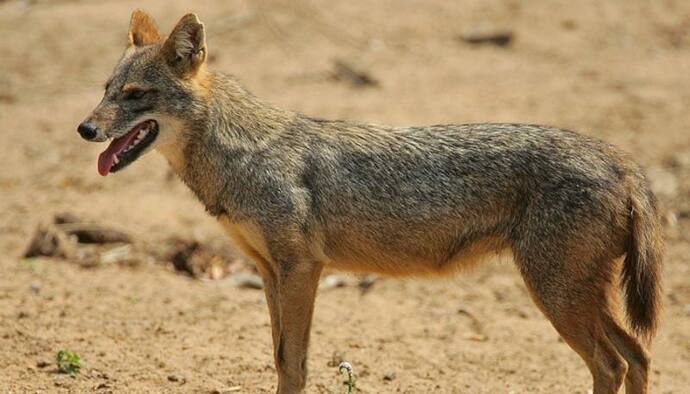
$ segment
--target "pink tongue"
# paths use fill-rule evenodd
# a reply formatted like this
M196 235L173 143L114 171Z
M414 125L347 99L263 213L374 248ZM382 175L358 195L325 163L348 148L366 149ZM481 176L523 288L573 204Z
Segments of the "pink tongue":
M105 176L109 173L114 161L114 156L124 150L136 136L141 127L137 127L125 135L119 138L114 139L104 151L98 156L98 172L101 176Z

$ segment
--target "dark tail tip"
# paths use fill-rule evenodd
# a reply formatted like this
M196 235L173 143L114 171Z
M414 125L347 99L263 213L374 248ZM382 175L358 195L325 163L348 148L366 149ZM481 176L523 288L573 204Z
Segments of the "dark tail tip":
M626 309L629 323L633 331L638 335L650 338L654 335L658 325L658 317L661 306L661 269L663 250L663 242L660 223L653 194L645 193L645 199L631 199L631 229L629 242L622 272L622 279L626 295Z
M623 282L625 287L626 297L626 309L629 323L633 331L638 335L649 337L653 336L658 324L659 295L658 280L655 274L645 273L640 274L632 260L626 257L623 269Z

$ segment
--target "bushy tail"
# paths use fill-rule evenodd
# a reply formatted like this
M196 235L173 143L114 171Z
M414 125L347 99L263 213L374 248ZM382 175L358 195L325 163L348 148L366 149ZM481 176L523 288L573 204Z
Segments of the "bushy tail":
M626 307L629 324L636 334L650 339L654 335L658 322L658 317L661 306L661 275L664 246L662 231L656 199L650 190L646 180L638 177L633 183L630 195L630 236L622 272L622 281L626 295Z

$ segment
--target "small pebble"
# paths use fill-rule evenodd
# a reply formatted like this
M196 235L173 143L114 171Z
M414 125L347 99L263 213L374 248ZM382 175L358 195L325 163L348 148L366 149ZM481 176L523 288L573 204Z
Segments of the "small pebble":
M252 273L246 272L238 272L230 277L231 282L238 288L251 289L263 289L263 282L260 276Z
M344 287L347 283L345 277L341 275L329 275L324 277L321 281L319 285L319 289L324 290L335 288Z
M392 381L396 378L396 374L393 372L388 372L390 373L386 373L383 377L383 380L386 381Z

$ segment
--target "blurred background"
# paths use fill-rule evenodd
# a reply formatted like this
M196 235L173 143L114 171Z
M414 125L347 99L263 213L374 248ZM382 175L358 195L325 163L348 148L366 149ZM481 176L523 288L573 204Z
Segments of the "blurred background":
M100 100L104 83L123 51L131 10L141 7L154 16L162 32L169 32L182 15L192 10L206 25L210 68L237 76L250 91L273 104L315 116L400 125L484 122L527 122L561 126L604 139L630 152L647 170L663 206L668 243L665 273L664 316L653 350L652 393L684 393L690 385L690 53L690 2L682 0L538 1L499 0L263 1L0 1L0 241L0 389L9 391L142 392L271 392L275 386L269 320L260 284L250 264L235 254L220 229L157 153L148 154L123 172L102 179L96 172L96 159L103 146L82 141L75 128ZM591 387L589 372L532 304L510 260L498 260L448 280L393 279L326 273L318 300L312 337L309 392L332 393L342 389L336 366L343 360L353 363L361 393L586 393ZM79 353L85 366L75 375L57 373L54 357L63 348Z

